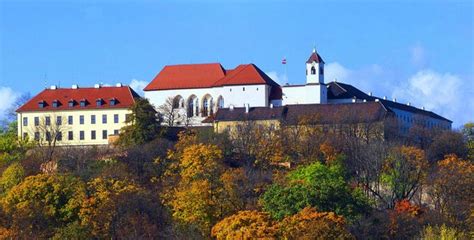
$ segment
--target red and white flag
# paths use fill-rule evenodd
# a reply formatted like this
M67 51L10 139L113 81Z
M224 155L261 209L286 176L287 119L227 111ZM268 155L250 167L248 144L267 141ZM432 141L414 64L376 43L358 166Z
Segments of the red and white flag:
M282 60L282 64L286 64L287 62L286 58L283 58Z

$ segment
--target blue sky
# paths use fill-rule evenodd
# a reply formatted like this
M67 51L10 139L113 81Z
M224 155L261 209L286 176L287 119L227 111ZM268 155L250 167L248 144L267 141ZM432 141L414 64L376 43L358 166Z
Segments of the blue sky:
M254 63L279 82L301 83L305 81L305 62L314 45L326 62L326 82L336 78L379 96L386 96L440 113L453 120L455 127L474 119L474 3L470 1L340 1L158 1L26 1L0 0L0 110L4 111L16 96L28 92L34 95L47 85L58 84L65 88L77 83L84 86L102 82L110 84L121 82L139 88L151 80L167 64L219 62L228 69L243 63ZM283 56L287 58L286 72L281 62Z

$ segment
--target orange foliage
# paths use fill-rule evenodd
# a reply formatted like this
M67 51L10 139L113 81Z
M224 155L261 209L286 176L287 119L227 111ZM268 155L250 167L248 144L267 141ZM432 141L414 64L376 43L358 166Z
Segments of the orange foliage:
M395 209L394 207L395 212L400 213L407 213L413 216L418 216L423 213L420 207L410 203L410 201L406 199L404 199L395 203Z
M320 145L320 151L323 153L327 163L331 163L335 161L340 153L333 147L329 144L328 143L324 143Z
M343 217L339 216L332 212L317 212L314 208L306 207L295 215L284 218L278 225L278 227L284 239L313 239L316 235L320 239L354 239L354 238L345 227L345 221Z

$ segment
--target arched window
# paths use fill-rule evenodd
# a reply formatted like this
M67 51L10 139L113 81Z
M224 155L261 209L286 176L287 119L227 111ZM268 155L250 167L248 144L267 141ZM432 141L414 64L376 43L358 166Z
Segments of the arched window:
M210 115L211 113L212 115L212 99L211 95L207 94L202 98L202 114L201 116L205 117Z
M195 103L196 99L196 96L193 95L189 97L187 103L187 116L190 117L194 117L196 112L194 111L197 110L197 107Z
M316 74L316 70L314 66L312 66L311 71L311 72L312 75Z
M183 104L184 106L183 102L183 98L179 95L178 95L173 99L172 108L175 109L184 107Z
M217 107L220 108L224 108L224 100L222 96L219 96L217 102Z

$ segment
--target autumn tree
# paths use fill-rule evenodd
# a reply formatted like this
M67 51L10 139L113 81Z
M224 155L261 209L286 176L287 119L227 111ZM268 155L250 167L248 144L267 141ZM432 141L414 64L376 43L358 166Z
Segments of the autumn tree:
M15 186L21 182L25 176L25 172L23 168L20 163L13 163L4 170L0 178L0 197L8 192L11 188Z
M52 237L56 229L62 228L78 220L80 207L85 197L85 186L81 180L70 175L51 175L39 174L41 175L30 176L25 179L19 184L13 187L2 200L2 207L10 219L8 228L12 238L43 238Z
M190 227L198 230L204 236L208 235L213 224L225 214L229 210L222 207L226 205L222 192L222 183L219 178L222 172L222 151L215 145L196 144L184 148L179 159L179 163L176 167L179 175L179 181L176 187L164 195L165 199L169 199L169 205L171 205L173 218L179 222Z
M430 162L433 163L444 159L445 155L451 154L455 154L461 158L467 158L468 150L466 146L466 140L462 134L463 133L452 131L444 131L434 137L433 141L429 147L427 151L427 157Z
M413 147L402 146L393 148L384 163L381 180L388 188L385 194L378 194L379 199L386 203L388 207L393 207L396 202L405 199L411 200L422 184L426 176L426 172L428 167L428 163L423 150Z
M332 212L317 212L314 208L306 207L296 214L285 218L278 223L277 227L283 239L349 239L355 239L346 228L345 221L343 217L337 215Z
M230 239L277 239L278 230L274 225L273 221L267 213L256 211L250 211L240 211L235 214L225 218L220 221L212 227L211 236L219 240Z
M474 161L474 122L469 122L464 125L462 131L463 134L466 142L466 147L468 152L468 156L467 156L470 161Z
M461 159L454 155L449 155L443 160L437 163L437 167L430 177L430 192L434 201L435 207L442 215L446 217L449 222L465 229L474 225L474 217L472 213L472 199L474 199L474 165L472 162Z
M119 139L117 143L118 145L126 147L136 145L142 144L150 141L160 135L160 122L157 117L157 113L154 108L152 104L146 99L142 98L136 98L134 104L130 107L131 113L126 120L126 125L122 128Z
M15 121L10 123L7 130L0 132L0 168L8 165L16 161L22 160L25 156L28 149L31 149L31 143L28 142L28 140L18 139L17 132L17 122Z
M102 239L108 238L143 239L150 239L159 237L161 223L160 208L157 199L155 199L143 188L126 180L120 180L101 178L95 178L87 184L88 196L82 203L81 209L79 214L82 226L84 226L91 231L92 236Z

